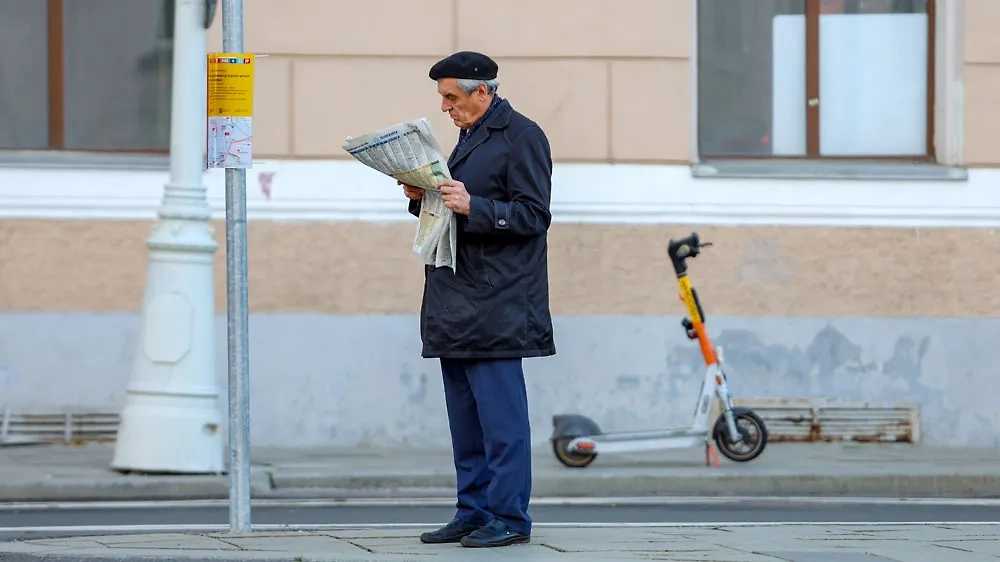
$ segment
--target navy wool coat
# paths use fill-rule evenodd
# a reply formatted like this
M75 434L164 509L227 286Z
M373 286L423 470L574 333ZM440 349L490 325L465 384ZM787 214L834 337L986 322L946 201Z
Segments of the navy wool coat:
M542 357L556 354L549 303L547 259L547 232L551 222L550 203L552 162L549 141L539 125L513 109L507 100L503 100L466 142L451 154L448 164L452 177L464 184L471 197L470 216L458 215L456 272L447 267L425 266L425 281L420 320L423 357L477 359ZM409 212L419 217L420 201L410 201Z

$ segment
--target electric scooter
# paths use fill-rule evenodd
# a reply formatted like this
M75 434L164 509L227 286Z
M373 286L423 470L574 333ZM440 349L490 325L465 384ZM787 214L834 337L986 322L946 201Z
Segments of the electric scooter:
M762 419L751 408L733 407L720 352L714 347L705 328L705 316L696 292L689 279L686 260L695 258L711 243L701 242L696 232L679 240L671 239L668 244L668 253L679 284L681 300L685 303L689 317L685 317L681 323L689 339L698 341L707 368L691 426L656 430L602 433L597 423L589 417L578 414L557 414L552 417L553 430L551 440L555 456L565 466L579 468L588 466L601 454L705 446L706 465L714 443L727 458L736 462L746 462L754 459L762 453L767 443L767 429ZM718 400L722 411L710 429L709 424L713 397ZM716 456L715 465L720 466Z

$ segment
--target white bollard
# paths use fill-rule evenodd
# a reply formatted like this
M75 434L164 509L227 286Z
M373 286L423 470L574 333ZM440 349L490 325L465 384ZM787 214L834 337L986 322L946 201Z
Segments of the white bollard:
M215 323L213 255L217 248L209 222L211 215L203 182L205 137L204 124L206 97L206 0L176 0L171 134L170 175L152 235L148 240L149 263L136 356L111 467L121 471L164 473L225 473L215 350Z

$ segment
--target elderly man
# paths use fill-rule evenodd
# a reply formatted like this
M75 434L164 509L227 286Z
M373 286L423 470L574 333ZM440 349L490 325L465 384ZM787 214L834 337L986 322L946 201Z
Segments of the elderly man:
M421 541L431 543L459 543L470 548L500 546L530 541L531 521L528 510L531 485L530 426L522 359L555 355L548 291L547 246L552 164L548 139L540 127L497 95L497 64L484 54L460 51L434 64L429 73L441 97L441 108L460 130L458 142L447 163L453 178L438 185L446 205L458 215L457 270L427 266L421 313L422 357L440 359L457 479L457 511L453 520L438 530L421 534ZM403 184L411 213L418 216L423 190Z

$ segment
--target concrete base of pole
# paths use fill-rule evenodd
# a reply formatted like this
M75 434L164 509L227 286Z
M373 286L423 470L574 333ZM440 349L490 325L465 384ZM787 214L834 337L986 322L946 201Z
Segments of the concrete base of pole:
M220 429L216 402L212 396L197 396L193 393L182 396L153 391L146 393L134 390L129 392L129 401L122 413L122 426L118 436L112 468L121 472L138 472L152 474L221 474L225 472L222 456Z
M167 220L158 223L147 243L150 249L150 260L134 369L122 415L112 467L118 470L163 473L220 473L224 471L222 434L215 361L213 254L217 247L208 224L202 220Z

